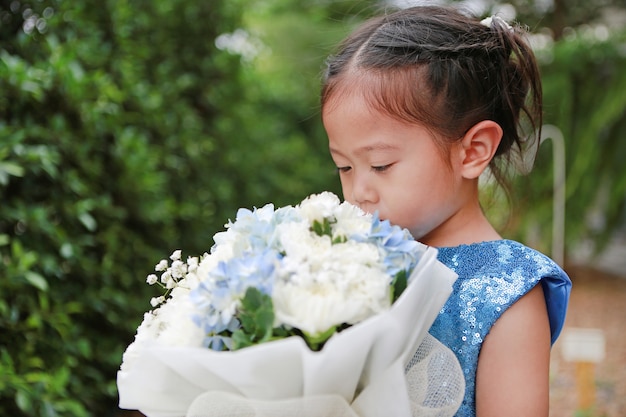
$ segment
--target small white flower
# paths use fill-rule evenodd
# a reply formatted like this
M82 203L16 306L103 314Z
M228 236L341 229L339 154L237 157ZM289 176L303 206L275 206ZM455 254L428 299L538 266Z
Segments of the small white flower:
M170 269L172 277L177 280L183 278L187 271L187 265L181 261L179 260L174 260Z
M187 269L188 273L193 273L197 270L199 263L199 258L197 257L189 257L187 261Z
M156 274L149 274L147 277L146 282L150 285L151 285L155 284L158 280L158 278Z
M181 259L181 255L182 251L180 250L175 250L170 257L170 258L172 261L176 261Z
M155 271L159 272L161 271L165 271L168 267L169 264L167 260L163 259L155 266Z
M150 303L153 306L151 307L155 307L157 306L165 301L165 297L163 296L158 296L160 297L155 297L151 298Z
M172 279L172 277L171 270L169 269L168 269L161 275L161 279L160 279L163 284L168 284L166 283Z

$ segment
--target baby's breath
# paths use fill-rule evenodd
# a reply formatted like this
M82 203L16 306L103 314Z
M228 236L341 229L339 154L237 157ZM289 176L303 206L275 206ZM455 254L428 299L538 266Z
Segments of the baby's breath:
M165 301L165 297L163 296L158 296L160 297L155 297L151 298L150 303L153 306L151 307L156 307L161 304Z
M163 258L155 267L155 271L159 272L162 271L166 270L168 267L168 261L164 259Z

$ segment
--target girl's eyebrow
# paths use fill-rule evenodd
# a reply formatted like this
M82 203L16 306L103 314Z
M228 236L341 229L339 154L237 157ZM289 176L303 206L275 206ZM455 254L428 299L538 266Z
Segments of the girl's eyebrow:
M394 151L399 149L399 147L395 145L384 142L377 142L377 143L366 145L356 149L354 153L357 155L361 155L367 153L377 151ZM329 147L330 153L339 155L343 157L343 153L335 148Z
M378 151L392 151L400 149L398 146L385 142L378 142L373 144L368 145L358 148L354 153L358 155L371 152Z

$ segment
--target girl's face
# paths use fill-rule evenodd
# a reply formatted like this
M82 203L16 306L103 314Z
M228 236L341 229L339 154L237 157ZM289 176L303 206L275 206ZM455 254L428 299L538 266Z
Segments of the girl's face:
M426 244L445 246L440 236L460 225L458 215L462 211L464 195L463 179L459 172L459 163L453 158L446 162L440 147L435 142L431 133L421 125L405 123L370 108L359 94L350 94L335 99L323 109L323 122L328 135L330 152L339 172L344 199L371 213L377 211L382 219L387 219L392 223L409 229L415 238Z

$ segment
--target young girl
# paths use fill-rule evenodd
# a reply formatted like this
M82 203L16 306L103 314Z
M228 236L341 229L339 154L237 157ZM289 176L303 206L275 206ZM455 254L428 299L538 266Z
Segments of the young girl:
M480 21L448 7L414 7L369 20L347 38L328 62L322 93L322 116L329 140L330 153L338 168L345 200L409 229L417 240L439 248L439 259L459 275L452 294L431 329L430 333L456 353L466 377L466 395L457 416L548 416L550 350L563 325L571 283L566 274L549 258L519 243L502 239L486 218L479 204L479 178L488 168L496 178L502 178L501 161L515 148L522 148L522 127L537 133L541 125L541 85L536 61L519 28L513 28L497 17Z

